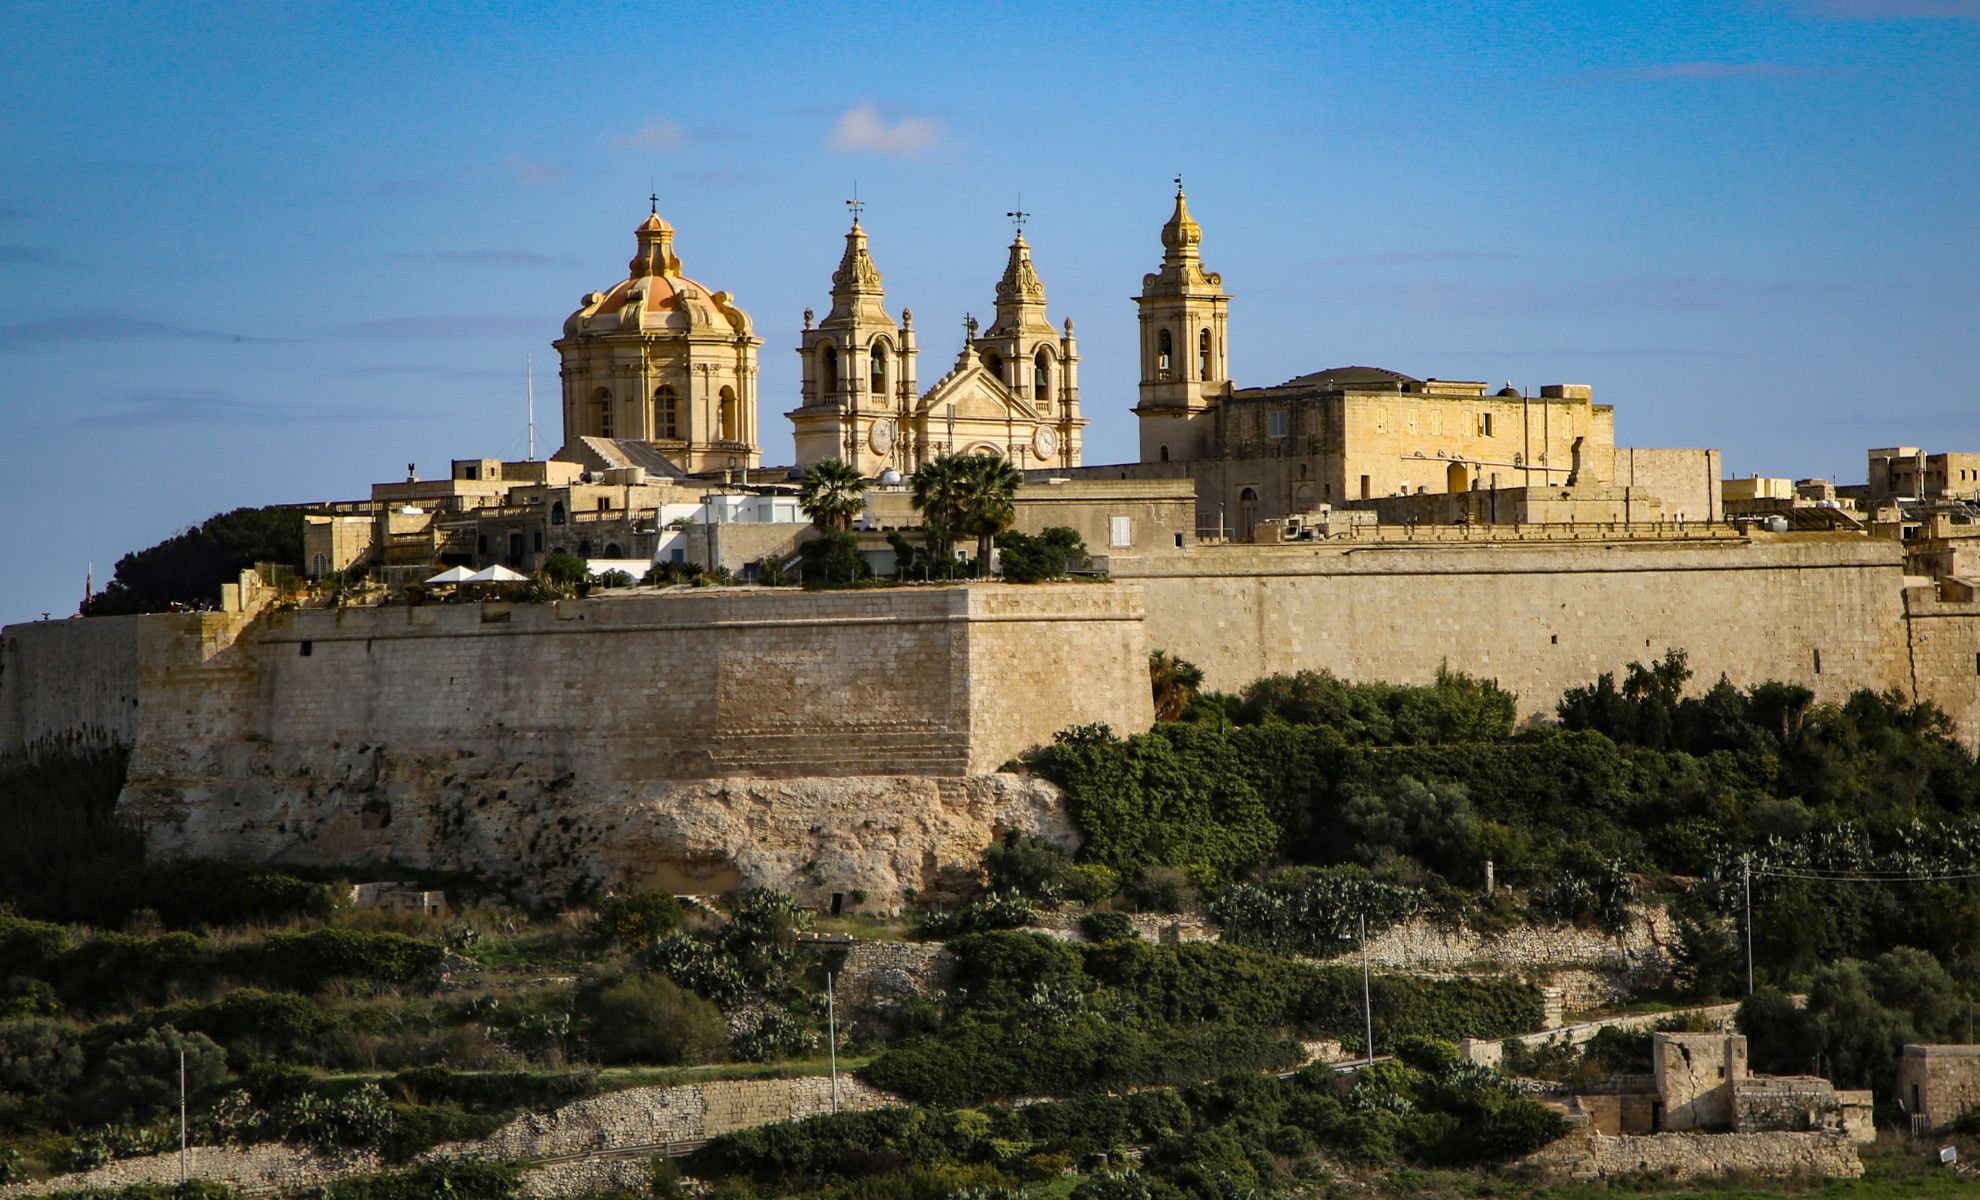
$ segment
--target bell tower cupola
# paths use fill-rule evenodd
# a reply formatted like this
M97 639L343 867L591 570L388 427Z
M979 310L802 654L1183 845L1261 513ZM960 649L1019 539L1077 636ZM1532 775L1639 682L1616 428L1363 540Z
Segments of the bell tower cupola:
M1220 274L1203 271L1200 253L1202 230L1188 210L1185 193L1178 177L1173 213L1162 229L1163 259L1159 271L1145 275L1142 293L1135 299L1139 307L1141 362L1140 398L1135 413L1139 421L1141 462L1185 462L1215 453L1212 408L1231 392L1227 335L1229 296L1222 291Z
M798 350L803 366L800 407L787 414L793 423L798 467L834 458L854 466L871 478L890 468L912 470L903 430L907 428L916 395L915 361L918 351L908 313L897 323L887 312L881 274L872 259L861 217L862 203L849 200L853 215L840 262L832 277L830 311L814 328L814 313L807 309Z

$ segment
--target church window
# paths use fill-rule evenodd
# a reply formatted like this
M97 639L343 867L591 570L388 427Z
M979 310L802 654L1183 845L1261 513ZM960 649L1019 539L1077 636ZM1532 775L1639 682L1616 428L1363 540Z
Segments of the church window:
M596 424L600 436L609 438L613 436L613 425L610 392L601 387L594 393L593 402Z
M566 517L565 508L562 501L557 501L552 503L550 519L552 525L565 525Z
M1268 436L1275 439L1286 438L1289 434L1289 412L1282 409L1268 413Z
M310 573L312 577L321 577L329 573L329 561L327 555L317 551L312 557Z
M740 439L739 420L739 404L732 388L725 386L719 392L719 417L721 438L726 441L736 441Z
M655 436L664 439L674 439L679 437L679 407L677 394L672 386L663 384L654 391L654 420Z
M1173 350L1171 332L1163 328L1158 335L1156 367L1157 371L1166 374L1170 369Z
M1199 378L1208 380L1211 376L1211 338L1210 331L1206 328L1200 331L1198 352L1199 362Z
M1005 379L1003 361L999 355L994 352L984 354L984 362L986 370L1000 381Z
M828 395L838 392L838 356L836 348L828 344L821 353L819 359L819 386L822 394Z
M1039 403L1049 403L1051 399L1050 370L1050 358L1042 349L1034 358L1033 385L1033 396Z
M875 343L870 351L869 391L876 397L885 397L888 391L886 374L887 364L887 350L883 344Z

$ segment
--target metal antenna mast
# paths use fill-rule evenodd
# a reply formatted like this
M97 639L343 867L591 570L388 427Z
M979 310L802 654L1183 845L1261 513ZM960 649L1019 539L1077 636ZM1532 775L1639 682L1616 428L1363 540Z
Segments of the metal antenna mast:
M531 355L526 354L526 392L528 411L528 448L527 461L535 461L535 434L533 388L533 360Z

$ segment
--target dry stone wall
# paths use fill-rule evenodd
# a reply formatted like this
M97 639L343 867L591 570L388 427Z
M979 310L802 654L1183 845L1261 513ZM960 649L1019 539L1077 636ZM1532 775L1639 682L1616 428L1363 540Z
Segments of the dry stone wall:
M1632 905L1625 926L1614 932L1588 926L1515 924L1499 930L1481 931L1462 925L1445 925L1423 916L1391 927L1368 941L1370 964L1388 969L1412 971L1449 971L1480 967L1512 973L1549 973L1568 967L1588 968L1636 987L1663 982L1669 973L1677 937L1669 913L1659 906ZM1362 954L1357 950L1328 961L1340 964L1358 964ZM1582 999L1597 987L1585 980L1577 984Z
M484 1140L444 1144L424 1153L419 1162L478 1157L510 1161L643 1148L704 1139L769 1123L802 1119L833 1111L833 1084L829 1077L727 1081L662 1088L638 1088L592 1096L552 1112L518 1117ZM305 1187L387 1169L378 1156L369 1152L328 1156L284 1145L244 1147L194 1147L188 1154L188 1175L253 1189ZM177 1182L180 1168L177 1152L117 1161L95 1171L0 1187L0 1200L84 1187L121 1188L144 1182ZM635 1177L622 1163L593 1160L551 1165L525 1176L529 1194L539 1196L581 1195L597 1181ZM845 1075L837 1083L839 1111L858 1111L899 1104L899 1100ZM645 1160L633 1159L642 1187L645 1175Z
M1550 1176L1585 1181L1635 1175L1661 1175L1676 1179L1737 1175L1854 1178L1863 1174L1855 1143L1848 1137L1833 1133L1770 1132L1713 1134L1595 1135L1563 1138L1522 1161Z

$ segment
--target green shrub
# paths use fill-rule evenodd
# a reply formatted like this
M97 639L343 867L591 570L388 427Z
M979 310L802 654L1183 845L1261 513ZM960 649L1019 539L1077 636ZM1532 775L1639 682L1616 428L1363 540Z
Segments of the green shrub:
M463 1072L440 1066L427 1066L400 1072L388 1078L391 1087L420 1106L449 1104L477 1113L501 1113L520 1108L536 1111L549 1111L596 1093L600 1085L596 1071L584 1070L553 1072Z
M681 924L683 910L678 899L670 892L647 890L622 895L614 894L605 896L596 905L599 929L603 935L618 945L630 949L643 949Z
M406 1172L377 1175L339 1181L328 1187L328 1200L432 1200L436 1197L447 1197L451 1200L511 1200L521 1194L521 1169L516 1165L477 1159L465 1159L428 1163Z
M667 1065L719 1062L729 1057L729 1036L720 1008L660 975L639 974L594 981L578 991L578 1010L585 1019L588 1039L599 1060L608 1063L640 1062Z
M1079 924L1081 934L1090 942L1098 943L1135 940L1138 935L1132 919L1125 914L1109 912L1091 912L1081 917Z
M229 964L238 974L249 975L271 986L310 991L329 978L354 978L399 985L431 982L439 975L446 949L440 944L391 933L326 928L304 933L276 933L256 945L248 945L231 957Z
M1334 957L1355 947L1364 927L1370 938L1416 913L1422 899L1419 890L1378 881L1357 867L1332 868L1295 868L1277 873L1263 885L1239 884L1226 889L1212 906L1212 914L1223 924L1222 938L1236 945L1282 953Z
M203 1034L185 1033L166 1025L110 1046L101 1065L93 1071L84 1101L87 1110L105 1119L121 1117L141 1123L176 1106L180 1093L180 1061L183 1053L186 1088L193 1096L205 1096L227 1077L225 1051Z
M388 1161L398 1163L407 1162L432 1147L451 1142L479 1140L490 1136L508 1122L505 1115L493 1113L468 1113L455 1108L397 1104L391 1106L392 1119L387 1133L378 1146Z

